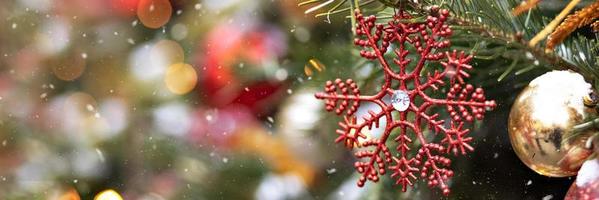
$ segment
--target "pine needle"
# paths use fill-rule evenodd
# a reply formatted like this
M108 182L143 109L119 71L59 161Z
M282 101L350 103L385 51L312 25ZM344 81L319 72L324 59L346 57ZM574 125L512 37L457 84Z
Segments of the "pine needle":
M541 0L526 0L524 1L512 10L512 15L517 16L531 9L536 7Z
M329 4L334 2L334 0L330 0L325 2L315 6L308 9L303 13L308 14L325 6Z
M561 22L580 1L581 0L572 0L547 26L545 28L529 41L529 46L534 47L537 43L543 39L554 30L557 25Z
M546 48L550 50L554 49L555 46L559 44L574 31L579 28L590 24L597 18L599 18L599 0L579 10L572 14L568 15L565 19L549 36L546 44Z
M515 67L518 64L519 60L520 59L514 59L508 68L498 77L497 81L499 82L503 80Z

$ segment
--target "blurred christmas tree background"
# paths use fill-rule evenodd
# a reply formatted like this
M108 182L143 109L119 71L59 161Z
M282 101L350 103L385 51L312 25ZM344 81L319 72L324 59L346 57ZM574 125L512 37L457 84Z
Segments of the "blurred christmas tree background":
M468 82L485 88L488 99L495 99L498 105L471 134L475 151L465 156L458 156L451 162L455 175L449 183L452 192L449 198L419 182L405 193L389 180L359 188L355 183L359 177L354 170L352 153L335 142L338 117L324 112L324 103L313 97L326 81L337 77L352 78L365 88L378 87L382 73L374 64L359 57L359 51L353 44L351 9L338 9L340 14L314 16L327 10L308 12L311 6L297 6L302 1L204 0L0 0L0 199L120 199L160 200L165 199L421 199L562 199L574 178L550 178L536 174L524 165L513 152L506 126L511 105L521 89L533 78L552 69L561 69L564 65L551 59L540 59L538 54L516 43L484 42L482 38L500 40L502 35L456 34L455 47L476 54L471 64L476 68ZM532 12L525 13L512 22L494 18L494 14L505 16L518 2L509 0L467 7L453 12L481 9L481 23L509 32L502 23L532 23L519 34L526 39L531 38L567 4L561 1L544 1ZM591 76L598 66L594 61L598 46L588 41L597 37L586 27L576 31L557 54ZM377 1L362 1L366 12L383 14L398 9ZM584 1L576 8L581 8L594 1ZM442 5L441 1L424 2ZM585 58L572 60L572 55Z

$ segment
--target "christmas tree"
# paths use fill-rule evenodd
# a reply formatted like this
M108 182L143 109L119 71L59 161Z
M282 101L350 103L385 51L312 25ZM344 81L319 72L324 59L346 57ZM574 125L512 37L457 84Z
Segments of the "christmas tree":
M0 89L0 199L91 199L102 200L127 199L470 199L599 199L599 181L599 113L599 97L596 91L599 74L599 1L585 0L560 1L554 0L285 0L281 1L193 0L11 0L0 2Z

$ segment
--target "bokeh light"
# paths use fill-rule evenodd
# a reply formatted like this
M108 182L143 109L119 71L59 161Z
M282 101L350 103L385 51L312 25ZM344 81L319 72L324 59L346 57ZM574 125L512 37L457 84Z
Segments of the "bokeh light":
M78 193L75 189L70 189L68 190L57 199L59 200L80 200L81 198Z
M58 59L51 62L52 67L52 71L57 78L66 81L70 81L74 80L78 78L82 75L85 70L86 61L87 55L82 53L71 53L64 57Z
M176 40L182 40L186 38L188 34L188 29L186 25L185 24L177 23L179 24L175 24L171 29L171 36Z
M150 58L153 62L162 63L166 65L165 67L175 63L180 63L184 61L184 52L182 47L176 42L172 40L159 40L152 48L150 54Z
M93 97L89 94L81 92L76 92L68 96L64 103L64 108L63 113L67 113L68 111L66 110L72 110L76 112L81 113L87 116L94 116L97 111L97 103L94 97Z
M169 0L140 0L137 9L137 15L142 24L147 27L156 29L161 27L165 25L170 19L172 14L172 10L171 4Z
M191 65L184 63L176 63L169 66L165 75L164 81L169 91L173 93L181 95L181 94L185 94L189 92L194 88L197 83L197 76L196 72Z
M42 24L41 30L37 34L36 41L36 45L39 50L44 54L53 55L58 53L65 49L70 43L70 24L65 20L58 18L52 18Z
M156 128L162 132L170 135L182 137L188 132L192 124L190 108L185 104L178 102L174 102L159 106L153 112L153 116Z
M94 200L123 200L123 199L119 193L114 190L110 189L106 190L105 190L97 194L94 198Z
M165 64L164 58L160 54L160 57L153 57L151 52L154 45L154 42L148 42L139 45L131 51L130 56L129 54L128 64L131 69L131 72L134 78L141 81L148 82L156 80L161 79L168 65Z

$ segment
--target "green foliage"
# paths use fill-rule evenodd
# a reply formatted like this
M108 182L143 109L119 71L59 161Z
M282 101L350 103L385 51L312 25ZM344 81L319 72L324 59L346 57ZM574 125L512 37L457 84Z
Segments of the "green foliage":
M553 51L546 51L543 44L530 47L527 42L543 29L550 19L543 16L540 10L533 9L519 16L513 16L510 11L521 1L515 0L423 0L419 4L404 0L379 0L375 3L371 0L308 0L299 4L303 6L311 5L311 8L321 7L313 12L320 12L317 17L329 16L335 14L352 15L352 8L359 7L367 13L374 13L380 18L390 18L395 9L405 9L416 15L425 15L433 5L449 9L453 17L451 23L455 32L452 38L453 48L464 50L475 55L478 60L491 60L504 62L498 71L496 66L492 68L478 67L478 74L486 74L492 76L493 80L501 81L509 76L518 75L535 70L546 71L556 69L562 70L567 69L579 72L589 80L593 81L599 78L599 65L597 61L599 44L597 35L591 38L573 35Z
M557 47L554 52L544 50L544 45L539 45L532 47L528 45L528 41L544 28L549 20L542 15L538 9L533 9L526 13L519 16L513 16L510 10L520 2L515 0L495 1L491 0L459 1L430 0L426 3L439 5L446 7L453 12L455 28L460 30L454 35L454 39L476 41L473 50L477 57L495 59L499 57L510 60L511 65L506 65L504 70L497 80L501 80L511 73L518 75L531 70L538 66L544 66L547 70L554 69L569 69L582 73L588 80L595 80L599 75L599 65L596 61L596 52L592 48L597 46L597 36L591 40L582 36L571 37L563 44ZM494 49L490 51L480 51L480 49Z
M597 80L599 77L599 34L595 34L593 39L589 39L583 36L577 36L570 39L560 46L556 47L556 51L559 56L572 63L585 75L591 77L595 84L595 88L597 88Z

